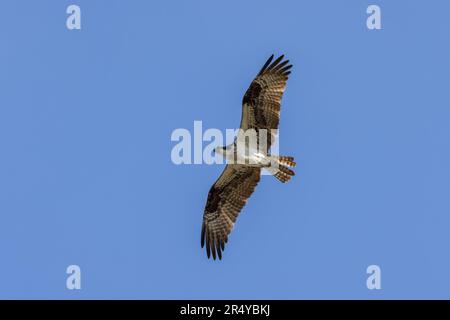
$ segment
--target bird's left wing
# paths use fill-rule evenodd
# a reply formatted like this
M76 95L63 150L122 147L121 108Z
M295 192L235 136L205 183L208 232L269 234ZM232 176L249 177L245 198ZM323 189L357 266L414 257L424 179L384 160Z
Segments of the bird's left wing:
M202 248L206 245L207 256L210 257L211 253L214 259L216 259L216 255L221 259L223 251L229 235L240 212L247 200L251 195L260 179L261 168L235 164L231 165L229 163L225 168L222 174L211 188L209 192L203 218L201 237L201 244Z
M272 62L274 56L272 55L265 63L260 71L250 85L243 98L242 104L241 129L245 130L250 129L254 129L257 131L261 129L267 129L269 134L271 129L278 129L279 124L281 100L286 87L286 83L292 66L287 59L283 61L284 56L282 55ZM273 137L268 135L269 141L268 148L273 141Z

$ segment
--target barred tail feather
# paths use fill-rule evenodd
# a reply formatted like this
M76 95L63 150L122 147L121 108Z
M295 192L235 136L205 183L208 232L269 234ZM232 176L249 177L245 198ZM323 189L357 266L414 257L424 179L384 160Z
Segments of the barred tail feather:
M283 165L279 165L279 167L277 168L273 174L280 182L284 183L288 182L291 178L291 177L295 175L295 172Z
M297 165L296 164L293 157L285 156L273 156L271 157L272 163L272 165L269 170L280 182L285 183L289 181L295 174L295 172L289 168L287 167L294 167Z
M294 157L288 156L278 156L276 160L281 165L285 165L291 167L295 167L296 165L295 160L294 162Z

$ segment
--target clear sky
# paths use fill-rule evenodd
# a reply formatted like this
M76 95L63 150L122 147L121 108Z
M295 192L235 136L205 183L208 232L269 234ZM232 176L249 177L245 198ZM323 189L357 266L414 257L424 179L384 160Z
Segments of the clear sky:
M86 1L10 1L2 1L0 16L0 298L257 298L262 299L339 298L450 298L450 166L450 89L449 1L387 1L344 0L312 1ZM200 246L201 220L208 190L224 167L219 165L174 165L171 161L171 132L178 127L192 130L195 119L203 121L204 128L234 128L239 125L242 96L258 70L271 54L285 54L294 65L283 101L280 134L280 153L295 156L298 165L294 179L286 186L265 175L237 221L222 261L209 261ZM366 267L375 264L382 269L381 291L366 289ZM66 29L66 7L72 3L81 6L81 30ZM367 8L371 3L381 6L382 30L366 29ZM66 289L66 267L73 264L81 266L81 290Z

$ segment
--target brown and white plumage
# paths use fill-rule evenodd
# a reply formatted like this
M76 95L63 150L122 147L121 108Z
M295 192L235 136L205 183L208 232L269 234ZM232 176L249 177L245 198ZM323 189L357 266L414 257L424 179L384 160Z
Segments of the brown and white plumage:
M216 252L221 259L225 244L236 220L241 210L252 193L260 179L260 174L261 168L235 164L228 164L216 183L211 188L209 192L204 214L202 229L201 242L202 248L206 244L207 254L209 258L211 252L214 259L216 258Z
M221 175L209 191L204 213L201 235L201 243L202 249L205 245L208 258L212 255L215 260L217 256L222 259L222 252L238 216L259 181L262 166L253 166L242 164L228 164ZM269 133L271 129L278 129L280 113L281 100L292 65L288 64L289 60L282 61L284 56L281 56L273 61L273 54L267 61L250 85L243 98L242 105L242 115L240 127L244 130L251 129L259 130L267 129ZM285 166L296 166L292 157L276 157L280 168L273 171L274 176L282 182L287 182L295 173ZM273 141L273 137L269 135L268 148Z
M281 99L286 87L286 83L288 79L292 65L289 64L289 60L282 61L284 54L272 62L273 54L267 61L262 68L247 90L243 98L242 105L242 115L240 127L245 130L250 129L278 129L280 114ZM268 148L273 141L273 137L269 137Z

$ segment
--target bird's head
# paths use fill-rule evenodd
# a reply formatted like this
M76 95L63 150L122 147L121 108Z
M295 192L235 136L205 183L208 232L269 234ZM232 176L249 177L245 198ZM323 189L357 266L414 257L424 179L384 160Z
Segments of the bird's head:
M214 154L225 155L227 148L223 146L218 146L214 148L213 152Z
M221 146L217 146L214 150L214 154L216 154L224 156L225 158L229 158L233 156L235 147L234 144L229 144L231 145Z

